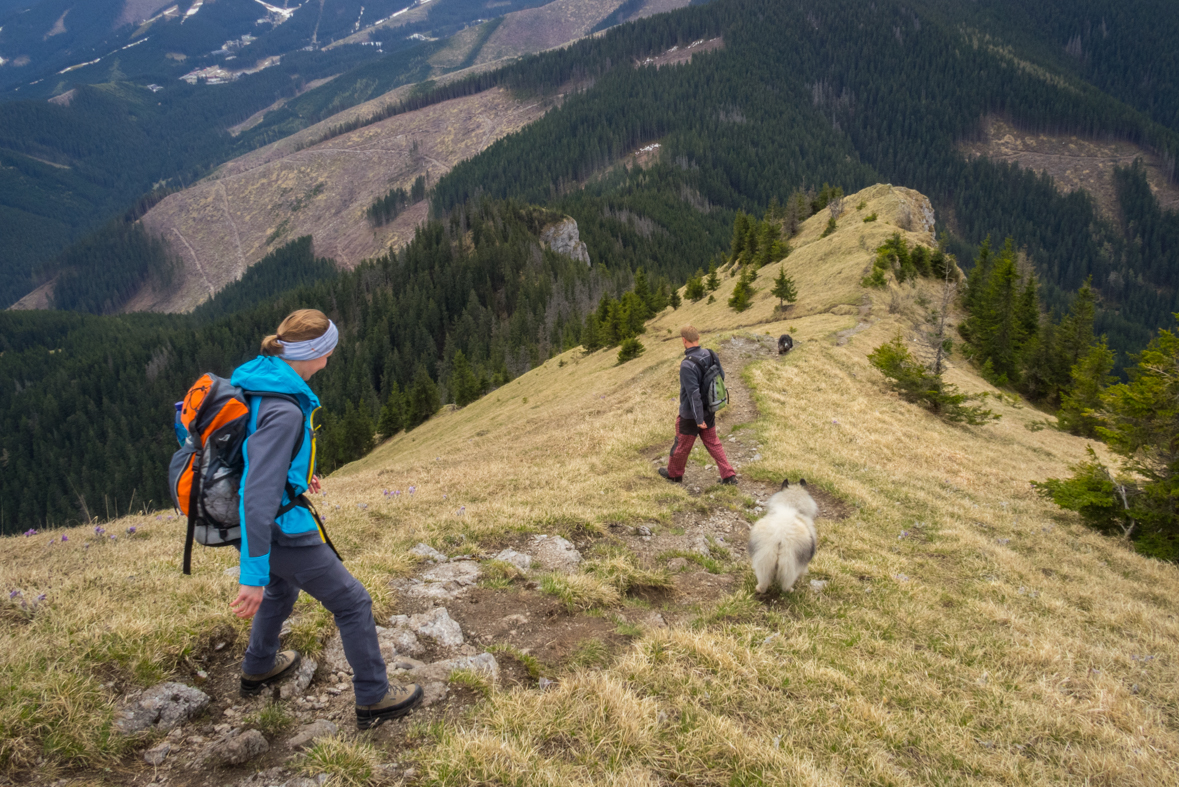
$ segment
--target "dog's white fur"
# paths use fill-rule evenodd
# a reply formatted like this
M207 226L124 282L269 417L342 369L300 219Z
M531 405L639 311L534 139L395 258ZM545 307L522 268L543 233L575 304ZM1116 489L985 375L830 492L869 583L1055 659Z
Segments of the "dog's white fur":
M780 490L769 499L767 513L752 526L749 536L748 552L758 581L756 588L758 594L766 592L776 579L783 592L789 592L798 578L805 574L817 547L817 534L814 522L818 512L818 507L806 488L805 479L792 487L787 479Z

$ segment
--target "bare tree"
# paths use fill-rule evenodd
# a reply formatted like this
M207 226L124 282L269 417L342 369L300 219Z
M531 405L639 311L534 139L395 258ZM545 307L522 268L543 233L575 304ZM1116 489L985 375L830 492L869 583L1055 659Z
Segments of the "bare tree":
M831 197L828 203L828 208L832 219L838 220L843 211L844 205L844 199L842 195Z

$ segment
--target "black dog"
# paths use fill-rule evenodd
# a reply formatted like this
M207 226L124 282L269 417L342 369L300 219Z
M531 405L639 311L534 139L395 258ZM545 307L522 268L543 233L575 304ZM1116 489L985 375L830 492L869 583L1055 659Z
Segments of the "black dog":
M794 344L792 337L788 334L782 334L778 340L778 351L779 355L785 354L793 348Z

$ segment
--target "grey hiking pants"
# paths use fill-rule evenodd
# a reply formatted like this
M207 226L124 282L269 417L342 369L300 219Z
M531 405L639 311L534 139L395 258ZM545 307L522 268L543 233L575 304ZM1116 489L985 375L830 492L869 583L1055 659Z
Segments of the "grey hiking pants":
M352 576L327 544L293 547L285 547L272 542L269 559L270 583L266 586L262 603L254 617L242 669L245 674L264 674L273 668L279 645L279 635L284 622L290 614L301 590L305 591L333 614L342 639L344 652L353 672L353 684L357 705L372 705L383 699L388 689L386 667L380 651L370 596L361 583Z

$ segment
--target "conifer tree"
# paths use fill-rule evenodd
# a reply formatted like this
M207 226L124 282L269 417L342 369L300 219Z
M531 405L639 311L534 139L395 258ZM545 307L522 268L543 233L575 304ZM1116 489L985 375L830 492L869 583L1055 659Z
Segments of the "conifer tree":
M728 303L729 307L738 312L742 312L750 306L752 296L755 291L752 287L747 273L743 270L742 274L735 286Z
M419 364L416 370L412 388L409 393L407 411L407 430L413 428L429 419L438 409L440 405L438 389L435 383L429 374L424 364Z
M481 394L479 382L462 350L458 350L454 354L449 382L449 387L456 405L463 407L478 399Z
M797 293L795 285L791 277L787 276L784 265L779 269L779 274L770 293L775 297L779 298L780 302L779 306L782 307L788 302L793 303L797 298Z
M705 280L705 287L708 293L714 292L719 286L718 270L715 258L710 264L707 280Z
M741 257L745 250L747 236L749 232L750 218L743 210L739 210L734 220L734 226L729 259L730 262L736 262Z
M403 397L399 387L395 381L381 411L376 432L387 438L396 434L404 426L404 406Z
M693 302L696 302L702 299L706 293L705 285L703 279L703 272L698 269L695 275L688 279L685 289L685 297Z
M1071 368L1071 389L1063 395L1061 407L1057 415L1060 426L1070 433L1096 439L1101 422L1098 412L1101 408L1101 395L1107 387L1115 382L1116 378L1110 374L1114 363L1113 353L1109 350L1104 336Z

